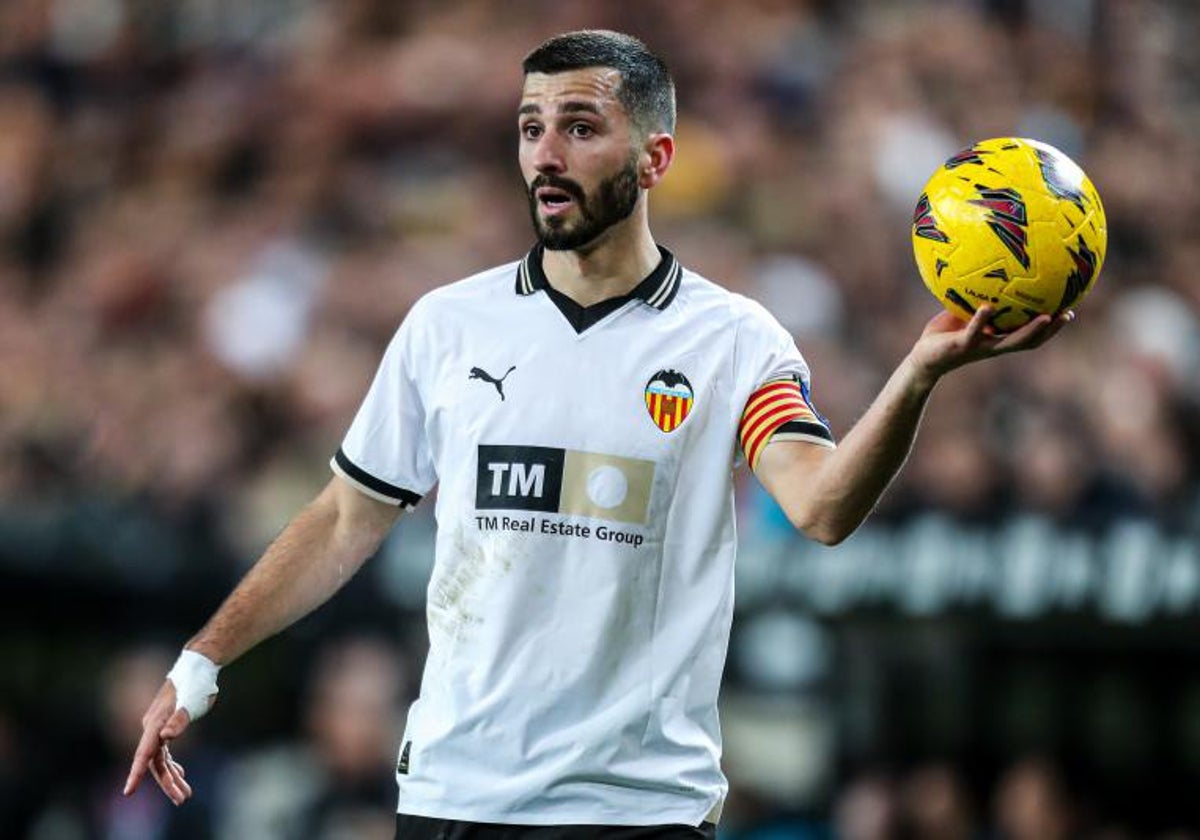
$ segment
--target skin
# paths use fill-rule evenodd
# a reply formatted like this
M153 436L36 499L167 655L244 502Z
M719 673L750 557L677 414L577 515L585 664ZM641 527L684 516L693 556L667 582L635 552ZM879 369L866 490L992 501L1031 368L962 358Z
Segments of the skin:
M399 509L366 496L336 475L316 498L293 519L207 623L186 645L219 665L228 664L250 648L311 612L335 593L376 550L399 516ZM173 803L181 806L192 794L182 766L172 758L167 744L182 734L191 721L185 709L176 710L175 686L167 679L143 717L143 730L123 793L132 795L148 771Z
M543 268L552 286L584 306L630 292L661 259L649 227L647 194L666 174L676 151L670 134L638 131L617 98L620 73L602 67L554 74L530 74L525 81L519 112L519 162L527 187L539 179L574 184L573 194L594 197L599 186L633 162L640 194L630 214L575 250L544 252ZM763 450L755 473L798 529L826 545L842 541L867 517L909 453L929 396L940 377L966 364L1042 345L1075 316L1069 312L1055 320L1043 315L1014 333L999 337L985 324L994 312L983 306L967 325L945 312L934 316L860 421L834 449L796 441L772 442ZM397 508L371 499L337 476L292 521L188 646L222 666L302 617L333 595L373 554L400 514ZM188 712L175 709L175 688L166 680L143 718L143 734L134 756L124 794L131 795L148 772L177 806L192 796L183 769L167 748L190 724ZM534 207L535 224L577 225L583 219L578 205L559 208Z
M659 183L674 157L674 141L670 134L654 133L642 136L617 98L621 78L619 72L604 67L551 74L530 74L526 79L518 115L520 136L518 161L527 187L540 175L572 180L589 196L594 195L601 182L617 173L633 157L641 194L631 214L582 248L572 251L546 251L542 265L550 284L584 307L629 292L655 268L661 258L648 225L648 191ZM579 208L569 207L562 222L567 225L579 223Z
M763 485L779 504L792 523L808 537L830 546L842 542L865 520L904 463L915 439L924 409L938 379L958 367L992 357L1039 347L1075 317L1070 311L1055 319L1043 314L1009 335L996 335L986 323L994 313L990 307L981 307L968 324L944 311L937 314L927 324L918 340L863 416L834 449L796 441L772 441L762 450L755 473Z

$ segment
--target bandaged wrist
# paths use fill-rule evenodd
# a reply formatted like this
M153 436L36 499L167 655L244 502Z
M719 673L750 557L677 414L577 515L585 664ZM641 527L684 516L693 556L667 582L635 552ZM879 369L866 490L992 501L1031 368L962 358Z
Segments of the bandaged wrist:
M195 651L184 649L167 676L174 686L176 693L176 711L181 708L186 709L192 722L206 713L211 705L210 698L218 694L217 677L220 667L203 655Z

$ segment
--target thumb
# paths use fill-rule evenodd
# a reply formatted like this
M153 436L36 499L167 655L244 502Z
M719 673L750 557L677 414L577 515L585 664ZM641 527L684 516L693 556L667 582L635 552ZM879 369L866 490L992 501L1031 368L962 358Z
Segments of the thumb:
M180 736L190 723L190 716L186 709L181 707L176 710L167 721L159 732L159 737L163 740L170 740Z
M984 333L994 313L994 309L985 303L976 311L964 330L964 337L969 344L973 344L978 341L980 335Z

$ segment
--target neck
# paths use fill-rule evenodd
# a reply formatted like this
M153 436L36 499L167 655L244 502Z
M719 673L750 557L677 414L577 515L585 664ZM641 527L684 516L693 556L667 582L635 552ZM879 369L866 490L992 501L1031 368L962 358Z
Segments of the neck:
M611 228L585 249L570 251L543 251L542 266L548 281L556 289L583 307L629 293L656 268L661 257L649 228L643 204L627 219Z

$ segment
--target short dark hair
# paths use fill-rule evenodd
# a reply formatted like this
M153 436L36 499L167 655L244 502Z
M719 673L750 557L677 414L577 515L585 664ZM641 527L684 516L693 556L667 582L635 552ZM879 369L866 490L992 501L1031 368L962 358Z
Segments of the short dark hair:
M646 133L658 131L673 133L675 125L675 101L674 84L666 64L641 41L629 35L609 30L582 30L558 35L547 40L526 56L523 63L524 73L554 73L594 67L610 68L619 71L622 80L616 96L637 128Z

